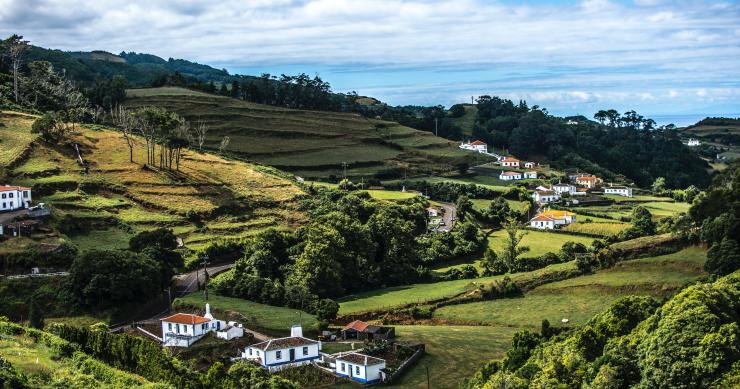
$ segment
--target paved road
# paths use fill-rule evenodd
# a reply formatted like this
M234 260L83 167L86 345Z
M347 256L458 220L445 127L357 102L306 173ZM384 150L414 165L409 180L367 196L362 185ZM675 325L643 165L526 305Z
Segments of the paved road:
M440 206L444 211L442 217L443 222L444 221L445 225L440 227L436 230L439 232L449 232L454 226L456 219L456 206L451 203L445 203L439 202Z
M205 280L202 268L191 272L181 274L174 277L175 281L175 285L173 297L180 297L198 290L199 280L202 284ZM236 265L233 263L223 265L213 266L207 268L208 273L211 278L216 275L230 269Z

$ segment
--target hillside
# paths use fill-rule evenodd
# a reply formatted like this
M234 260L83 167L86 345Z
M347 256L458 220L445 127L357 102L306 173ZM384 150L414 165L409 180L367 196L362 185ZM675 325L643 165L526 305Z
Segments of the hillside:
M83 157L89 164L89 174L84 174L76 159L75 150L70 146L54 146L38 141L30 131L33 117L4 112L0 117L4 141L12 145L11 152L0 154L0 168L5 168L4 182L34 187L34 200L53 205L57 220L62 220L61 229L82 248L108 246L114 248L126 245L128 237L134 232L163 226L172 227L188 247L193 248L217 238L231 238L249 235L270 226L287 227L303 222L305 216L297 210L296 198L302 194L301 189L272 169L226 159L215 155L186 151L180 171L161 172L143 167L145 149L140 141L134 149L134 163L129 162L128 148L120 133L103 128L81 128L71 139L79 145Z
M459 150L456 142L436 137L431 133L420 131L391 122L369 119L353 114L319 111L295 110L251 103L227 97L207 94L174 87L128 90L126 104L131 107L158 106L178 113L193 122L203 120L210 129L205 147L216 150L223 137L230 137L228 151L238 157L290 171L302 177L314 177L342 176L342 162L348 163L347 175L368 178L401 177L405 175L439 173L452 170L462 163L471 164L479 155Z
M463 115L456 118L452 118L452 122L456 125L461 129L464 136L468 137L472 136L473 130L475 124L475 120L478 112L477 106L473 104L462 104L465 111Z
M702 150L707 149L704 154L713 158L717 156L728 161L740 158L740 119L724 118L706 118L693 125L680 129L681 135L685 138L695 138L699 140L703 143Z

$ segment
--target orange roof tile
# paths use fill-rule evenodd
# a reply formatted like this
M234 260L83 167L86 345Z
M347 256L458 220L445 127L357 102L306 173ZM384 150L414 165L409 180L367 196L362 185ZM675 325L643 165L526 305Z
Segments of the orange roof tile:
M541 215L542 215L553 218L560 219L558 218L563 218L567 216L573 216L576 214L575 213L567 211L561 210L546 210L541 213Z
M544 215L542 215L541 214L536 216L530 221L553 221L554 219Z
M6 185L4 186L0 186L0 192L5 191L28 190L32 190L31 189L30 187L16 186L10 186Z
M191 314L177 313L171 316L161 319L162 321L183 324L200 324L210 322L210 320L204 317Z
M475 141L468 144L473 145L485 145L487 144L479 140L475 140Z
M346 325L343 329L345 330L349 329L353 329L360 332L365 330L369 325L368 323L358 320L356 320Z
M515 158L511 157L505 157L500 161L503 162L521 162L521 161Z
M502 172L501 175L508 176L521 175L521 173L515 172Z

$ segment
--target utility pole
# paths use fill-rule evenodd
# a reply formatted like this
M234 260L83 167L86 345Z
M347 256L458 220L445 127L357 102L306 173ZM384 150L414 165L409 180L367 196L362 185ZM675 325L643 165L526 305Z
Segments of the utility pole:
M438 136L438 118L435 118L435 136Z
M426 367L427 384L427 388L429 389L431 388L430 383L429 369L427 365Z
M342 162L343 170L343 178L346 179L346 172L348 163L346 162Z
M208 301L208 282L209 276L207 270L207 265L211 263L207 261L209 259L207 255L203 255L202 257L202 261L204 276L204 294L206 302Z

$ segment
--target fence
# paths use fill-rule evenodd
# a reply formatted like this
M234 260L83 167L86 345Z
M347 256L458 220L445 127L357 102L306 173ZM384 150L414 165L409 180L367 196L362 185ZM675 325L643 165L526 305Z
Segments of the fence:
M417 348L416 352L399 366L395 371L386 377L384 383L391 383L399 378L421 358L425 353L425 347Z

